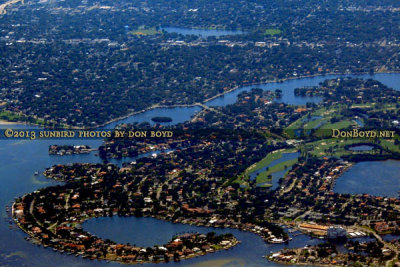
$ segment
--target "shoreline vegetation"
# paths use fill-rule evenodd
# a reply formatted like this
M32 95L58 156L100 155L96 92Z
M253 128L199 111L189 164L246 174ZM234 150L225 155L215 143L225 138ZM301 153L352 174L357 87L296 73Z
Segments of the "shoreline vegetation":
M16 199L11 206L11 216L15 224L24 232L29 236L25 239L36 245L45 247L52 247L54 251L71 255L80 256L85 259L112 261L124 264L136 264L169 262L172 261L176 262L217 252L223 250L229 250L242 242L230 233L218 235L211 231L206 234L194 233L184 233L174 235L168 243L161 245L157 244L152 247L142 247L129 244L116 243L107 239L103 239L84 231L79 235L78 239L89 240L96 240L89 249L85 245L72 243L62 242L56 242L50 241L50 244L43 241L47 236L37 227L33 227L29 230L24 225L25 219L21 212L22 202L17 202L31 196L33 193L28 193ZM87 220L103 217L100 213L95 213L78 218L69 224L64 223L51 225L47 230L54 231L61 231L63 230L72 231L76 230L78 225L82 225ZM177 219L172 221L160 215L142 216L175 223L220 228L227 228L223 226L207 225L198 223L189 219L184 221ZM45 172L43 174L46 178L65 183L67 180L49 174ZM35 208L35 201L32 201L30 211ZM239 229L243 231L240 227L230 227Z
M166 108L189 107L194 107L198 106L204 108L199 113L203 111L207 103L208 102L232 92L246 86L259 86L264 84L275 83L282 83L287 81L299 79L320 77L324 76L333 75L364 75L371 74L367 72L347 73L338 73L331 72L327 73L314 75L309 75L295 76L282 79L274 79L259 83L252 83L236 86L230 89L206 99L201 102L198 102L190 104L162 105L158 103L154 104L147 108L137 111L130 112L125 115L112 119L102 124L99 124L93 127L83 127L67 125L63 125L63 128L68 129L75 129L79 130L84 129L90 129L104 127L112 123L120 121L128 118L135 115L141 114L154 109L161 108ZM400 74L400 72L392 71L377 71L372 74ZM16 121L16 124L25 124L35 126L43 126L42 124L20 121Z
M352 234L359 225L375 229L377 234L399 232L400 228L394 220L400 216L400 205L400 200L360 194L355 195L335 193L334 188L337 180L354 162L387 158L398 158L400 154L377 144L375 151L357 152L348 150L357 140L346 140L305 138L303 143L292 140L277 142L258 132L244 132L240 129L271 127L275 125L289 126L294 122L324 108L331 110L346 103L368 104L374 102L397 103L400 93L374 80L348 79L338 78L324 81L317 90L321 93L328 90L333 93L327 95L322 102L307 109L271 102L273 92L256 89L239 94L235 104L215 109L221 112L204 112L197 122L187 122L180 126L194 132L182 132L182 139L157 141L153 148L176 149L171 153L160 153L157 157L143 158L124 164L120 167L110 163L79 163L53 166L44 170L44 176L65 183L64 185L46 187L16 199L12 211L12 218L34 238L56 250L66 251L89 258L120 261L118 253L128 257L126 261L138 262L137 256L148 256L146 250L134 247L119 247L124 253L117 252L118 243L101 239L80 228L82 222L95 217L120 216L151 217L172 222L201 226L234 229L255 233L268 243L287 243L294 235L289 235L293 228L299 227L322 239L327 239L342 233L335 231L352 225L354 229L346 236L353 238ZM272 190L258 187L255 183L249 183L249 187L243 188L231 179L239 177L248 170L263 168L282 156L283 148L287 151L300 151L298 160L279 182L279 188ZM133 151L146 151L146 142L110 138L101 149L100 157L111 158L116 155L128 155ZM224 131L198 132L197 126L206 125L219 125ZM341 116L332 122L354 118L350 105L346 113L336 113ZM190 245L173 251L171 258L176 259L175 254L194 247ZM227 129L228 125L241 126L239 130ZM134 125L121 125L121 130L131 129ZM292 224L286 233L284 229L285 221ZM236 241L227 236L229 243L225 246L232 246ZM283 164L276 164L269 170L281 169ZM374 117L389 119L378 111ZM229 122L223 114L229 114L233 119ZM393 215L389 218L381 214L389 213ZM196 254L190 250L184 256ZM280 114L276 119L270 114ZM360 94L369 98L359 98ZM376 218L372 223L368 218ZM383 250L379 250L378 260ZM367 126L372 122L365 120Z
M28 197L33 193L29 193L15 200L11 207L11 215L13 220L22 231L30 236L26 239L37 245L47 247L51 247L56 251L82 257L85 259L93 259L112 261L128 264L156 263L183 260L201 256L223 250L228 250L241 243L241 241L237 239L231 234L219 235L223 238L218 243L213 245L208 243L206 250L197 250L187 255L179 253L178 257L176 253L169 254L168 258L155 258L137 260L137 257L131 257L127 256L123 257L117 253L107 253L107 257L97 256L99 254L85 253L85 249L80 250L74 247L70 249L57 242L52 245L44 244L40 238L36 238L38 233L33 232L37 229L28 230L20 223L20 219L24 219L20 215L22 203L18 201ZM209 227L229 229L236 229L255 234L263 239L265 243L276 244L288 243L292 238L288 236L286 240L280 240L276 239L270 240L262 235L263 229L257 226L245 224L230 224L228 220L224 225L218 225L207 223L200 223L194 218L186 218L183 220L177 219L172 221L162 216L147 215L143 217L147 217L170 222L205 227ZM182 239L190 238L194 240L200 236L204 239L204 235L197 233L188 233L172 237L171 241L161 246L156 245L152 248L157 249L173 246L178 247L171 244L181 244ZM299 226L283 220L279 220L274 223L286 225L292 232L299 231L303 234L314 236L316 238L320 238L319 230L314 233L305 230ZM116 248L137 251L149 250L148 249L127 244L113 243L107 244L111 247L106 250ZM349 162L335 175L331 181L334 184L337 179L354 165ZM85 221L103 216L99 214L93 214L73 222L73 225L82 225ZM271 261L284 265L293 265L293 263L288 262L286 258L280 259L267 256L265 258ZM46 178L58 181L66 182L66 180L43 173ZM91 238L105 242L105 240L83 231L80 236L85 236L90 235ZM327 265L314 262L312 266L340 266L331 263ZM302 265L307 263L296 262L297 265ZM58 227L64 227L62 222ZM30 209L35 207L33 202ZM91 247L88 251L93 252ZM67 228L75 229L73 226ZM281 251L277 253L282 256Z
M93 260L94 259L118 262L124 264L132 264L155 263L174 261L176 262L217 252L223 250L229 250L242 242L238 241L232 234L216 235L212 232L209 232L214 236L222 240L215 244L209 242L201 244L208 247L204 250L198 249L191 250L193 252L187 255L179 253L170 253L167 258L165 256L157 258L150 256L146 259L145 257L138 259L136 257L122 256L117 254L119 253L111 254L107 253L107 257L95 257L91 254L85 254L85 248L81 251L72 249L70 250L64 247L57 246L53 246L53 250L63 253L73 254L78 257L79 256ZM156 244L153 248L164 252L168 251L170 247L179 247L184 243L181 241L189 239L195 245L194 241L200 242L199 238L203 242L208 236L198 233L187 233L173 236L171 241L166 244L160 246ZM43 244L40 239L34 237L31 231L27 230L15 217L15 206L16 202L14 202L11 208L11 213L14 221L21 230L30 237L24 238L34 244L43 246L44 247L49 247L49 245ZM128 244L113 243L110 245L118 249L129 250L143 252L143 250L147 252L148 248L141 247ZM94 217L87 218L76 223L82 224L84 222L91 219L97 218L100 216L92 216ZM92 237L98 240L104 240L102 239L92 235ZM153 218L160 220L165 220L161 218L150 216Z
M46 247L52 247L54 251L65 252L70 255L80 256L86 259L94 259L118 262L125 264L160 263L161 262L178 261L201 256L223 250L229 250L242 242L230 233L226 234L217 235L213 232L209 232L207 235L196 233L191 233L181 234L173 237L171 241L161 246L154 244L153 251L161 249L163 252L169 251L170 247L177 248L181 248L182 240L191 239L195 247L195 241L201 238L204 242L205 235L208 238L210 234L218 239L218 243L214 244L210 241L201 245L201 250L194 247L190 253L186 255L188 249L182 250L183 254L174 252L168 254L168 257L161 258L158 253L158 257L149 257L149 259L143 259L137 260L138 256L132 257L128 255L122 257L116 252L115 254L107 252L107 257L98 256L98 254L86 253L86 251L93 252L94 248L84 249L81 250L76 246L70 248L63 246L64 242L58 243L53 243L53 245L45 244L41 239L37 237L38 230L34 227L30 230L26 229L20 220L24 221L23 215L21 218L21 202L17 202L29 196L33 193L28 193L17 199L11 206L11 215L13 220L19 228L28 235L27 240L34 244ZM224 225L218 225L207 223L201 223L195 218L176 219L172 221L164 217L158 215L154 216L153 215L147 216L142 216L164 221L175 223L179 223L203 227L231 229L237 229L241 231L248 232L255 234L264 240L264 242L272 244L279 244L287 242L292 239L288 237L285 241L276 239L270 240L262 234L264 229L260 227L248 224L245 225L226 222ZM134 245L126 244L118 244L111 241L107 250L118 248L124 250L140 252L149 250L149 248L138 247ZM95 215L82 218L73 222L73 225L82 225L85 221L96 218L104 217L96 213ZM105 243L108 241L86 232L82 232L80 236L88 236L97 240L96 244L101 242ZM55 181L66 182L66 180L43 173L47 179L54 179ZM63 222L59 227L65 227ZM66 227L73 229L75 228L71 225L73 227ZM36 204L33 201L32 205ZM51 228L58 226L54 225Z
M0 61L0 72L4 73L0 93L0 134L7 144L2 148L4 162L10 162L2 169L5 215L2 225L3 246L0 250L0 265L84 265L91 266L123 264L221 266L375 266L400 267L400 31L400 1L332 1L215 1L147 1L140 3L129 1L50 1L0 0L0 15L3 31L0 42L4 54Z
M361 75L370 74L367 72L361 72L359 73L329 73L313 75L294 76L292 77L281 79L275 79L264 82L258 83L253 83L245 84L238 86L236 86L230 89L197 103L189 104L169 105L165 105L155 104L150 107L140 111L136 111L120 117L111 120L103 124L98 125L97 127L103 127L114 122L128 118L128 117L143 113L153 109L160 108L164 108L187 107L193 107L206 105L206 103L220 97L239 89L239 88L247 86L259 86L264 84L275 83L282 83L291 80L318 77L332 75ZM378 71L373 74L400 74L400 72L383 71L383 72Z
M38 126L46 127L46 122L43 118L39 118L25 115L26 114L12 112L8 110L1 110L0 108L0 125L15 124ZM69 126L64 124L62 124L58 127L73 129L80 129L78 128L73 126ZM48 121L48 123L50 123L56 126L56 123L53 121Z
M22 231L30 236L26 239L37 245L41 245L45 247L53 247L54 250L63 253L64 252L85 258L120 262L126 264L156 263L183 260L201 256L223 250L228 250L241 243L241 241L236 239L232 234L221 235L223 240L217 245L213 245L207 244L207 250L193 252L187 255L179 254L179 258L176 253L170 254L170 258L142 259L138 260L127 256L122 258L116 253L111 255L107 254L107 257L95 256L92 254L86 254L84 249L80 251L77 249L69 249L65 247L56 245L54 246L43 243L41 239L37 238L37 234L27 229L21 224L19 215L17 214L21 207L21 202L17 202L29 196L33 193L28 193L17 200L12 204L11 209L12 219ZM233 224L216 225L205 223L199 223L196 219L186 218L183 220L176 220L172 221L164 217L158 215L154 216L153 215L147 216L143 216L174 223L179 223L198 226L229 229L229 228L252 233L257 235L262 238L265 242L272 244L278 244L285 243L291 240L289 236L287 240L268 240L261 234L262 230L260 227L255 227L251 225ZM171 244L181 244L182 239L191 238L194 240L200 236L205 237L197 233L177 235L169 242L162 246L155 245L154 248L161 248L170 247ZM279 220L275 223L286 225L292 232L299 231L303 234L309 234L317 238L321 235L316 232L316 236L312 233L308 232L299 226L289 221ZM144 248L140 247L132 246L129 243L125 244L110 243L111 248L130 249L137 251L143 251ZM273 258L269 255L264 258L283 265L293 265L294 263L287 261L287 258ZM336 180L354 165L350 162L339 171L341 172L336 173L331 182L334 184ZM73 222L73 225L82 225L85 221L103 216L96 214ZM313 262L313 266L342 266L330 263L325 264L323 263ZM44 173L46 178L65 182L66 180L55 177ZM295 265L303 265L310 264L310 262L306 263L296 262ZM105 240L92 235L93 238L104 241ZM282 255L280 250L277 254ZM275 150L280 152L283 150ZM86 231L81 234L86 234Z
M242 185L248 185L250 177L250 174L255 173L255 180L257 184L265 183L273 181L269 176L274 173L281 171L285 169L289 170L292 165L298 161L286 160L273 166L269 166L276 161L281 159L284 153L285 154L299 152L297 148L286 148L282 149L276 150L268 154L260 161L250 166L245 170L243 174L238 177L235 181L236 182ZM269 183L266 187L270 187L273 185ZM266 169L263 171L261 170Z

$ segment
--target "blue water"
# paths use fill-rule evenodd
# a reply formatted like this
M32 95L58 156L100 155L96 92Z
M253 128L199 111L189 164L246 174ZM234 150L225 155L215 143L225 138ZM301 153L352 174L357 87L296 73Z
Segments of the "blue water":
M354 151L368 151L373 149L375 147L368 145L360 145L358 146L354 146L349 148L349 150Z
M245 34L247 32L245 32L238 30L228 30L208 29L195 29L191 28L171 27L164 27L161 29L169 33L176 33L184 35L197 35L205 38L208 37L215 36L215 37L231 35Z
M279 183L278 183L280 179L284 177L284 176L288 170L283 170L278 172L272 173L272 183L271 190L274 190L278 188Z
M250 90L257 87L265 90L269 90L273 91L279 88L282 90L282 98L275 101L295 105L304 105L309 102L316 103L320 102L323 99L319 97L298 97L294 95L294 89L297 88L307 86L315 86L327 79L331 79L339 77L357 77L365 79L371 78L379 81L389 86L390 85L393 89L400 90L400 74L389 74L381 73L379 74L371 75L367 74L359 75L327 75L308 78L301 78L289 80L281 83L277 82L273 82L254 86L245 86L214 99L205 103L208 106L224 106L235 103L238 95L242 92ZM147 122L154 126L155 123L150 119L157 116L165 116L173 118L173 121L168 123L161 123L161 125L172 125L190 120L195 114L201 110L201 107L195 106L193 107L158 108L157 108L146 111L116 122L114 122L106 126L106 128L112 128L121 123L143 122Z
M261 187L265 185L272 185L268 188L270 188L270 190L274 190L278 188L279 184L279 180L284 177L285 173L286 175L287 170L283 170L281 171L275 172L271 174L272 178L271 181L266 182L262 183L258 183L257 186Z
M355 123L356 122L358 126L363 127L364 126L364 122L360 119L355 119Z
M2 220L0 220L0 256L0 264L8 264L12 266L103 266L120 266L120 264L85 260L81 258L55 252L49 248L38 247L24 240L26 234L19 230L10 230L5 206L10 205L14 198L43 187L59 184L40 175L35 177L34 171L42 172L46 168L56 164L65 164L73 162L86 162L97 163L102 161L92 153L88 154L57 156L48 156L48 146L55 143L72 145L77 144L86 144L95 148L101 144L101 140L1 140L0 153L0 177L2 186L0 188L0 203ZM170 223L148 218L119 218L120 222L115 218L102 218L88 222L84 226L93 224L100 231L106 231L111 239L119 241L129 241L130 239L119 239L138 235L138 239L132 239L130 243L146 244L163 243L171 238L172 233L187 231L200 231L198 227ZM232 232L243 243L231 250L220 252L178 263L169 263L169 265L192 266L199 264L206 266L218 266L217 261L222 261L228 266L276 266L261 257L267 253L281 249L285 245L273 245L267 244L260 238L253 234L236 230L228 230L218 229L217 232ZM311 244L320 240L311 240L305 236L300 236L290 243L290 247ZM31 126L21 125L12 125L12 128L36 128ZM0 130L11 126L0 125ZM202 227L201 231L206 232L207 228ZM93 229L89 229L92 233L98 233ZM131 231L132 235L121 230ZM110 225L109 219L116 224ZM149 266L160 266L150 264Z
M275 252L283 248L303 247L306 245L315 245L322 241L317 239L312 239L307 236L303 235L295 237L288 245L282 244L277 245L267 244L257 235L235 229L212 228L193 226L182 224L176 224L151 218L121 217L104 217L88 220L83 224L83 228L91 233L103 238L111 238L116 241L145 247L157 244L159 245L164 244L171 240L172 236L178 233L194 232L205 233L213 231L219 234L226 233L232 233L242 243L227 251L222 251L196 258L183 261L179 263L170 263L167 265L192 266L281 266L270 262L261 257L268 253ZM152 264L144 266L154 266Z
M37 247L22 239L27 236L19 230L10 230L5 206L10 204L15 198L40 188L58 184L56 182L46 179L42 175L34 176L35 171L41 172L46 168L56 164L65 164L73 162L85 162L96 163L101 161L94 153L57 157L48 155L48 146L53 144L80 145L89 145L94 148L102 144L100 140L0 140L0 211L1 217L0 224L0 265L23 266L122 266L119 264L85 260L80 258L54 252L49 248ZM186 266L218 266L214 260L231 260L224 266L275 266L260 257L267 253L281 249L285 245L274 245L266 244L254 234L231 230L243 243L230 251L223 251L180 263L169 263L169 266L175 265ZM395 197L400 189L399 176L400 166L399 162L389 161L389 163L379 163L377 167L370 163L364 164L359 172L352 173L362 178L341 177L335 189L341 188L341 181L354 180L350 185L346 182L344 188L349 187L354 191L369 191L366 193L384 194L390 191ZM130 117L122 122L146 121L152 124L151 118L155 116L168 116L173 118L173 123L184 122L201 109L198 107L190 108L156 109ZM282 83L274 83L261 86L265 89L272 90L279 88L283 88L283 98L279 101L302 103L306 100L296 100L292 90L297 87L315 85L327 78L333 78L338 76L332 75L294 80ZM400 74L377 74L372 77L394 87L395 89L400 90ZM207 104L220 106L233 103L236 99L237 94L250 88L246 87L214 100ZM305 236L298 236L288 246L303 246L309 242L318 242ZM36 127L21 125L0 125L0 129L11 128L31 129ZM112 228L99 222L98 228L112 232L118 225ZM374 186L374 177L364 178L372 172L364 169L371 167L377 173ZM179 225L170 225L167 227L175 227L174 231L182 231ZM163 231L161 224L159 224L160 229L159 234L161 235ZM122 161L113 160L120 165ZM371 76L364 74L364 79ZM134 157L126 160L133 161ZM388 180L382 184L378 182ZM363 168L366 173L364 177ZM388 172L391 168L393 172Z
M94 263L82 259L56 253L50 249L35 246L23 239L27 235L19 230L10 230L9 227L5 205L9 205L14 198L33 191L40 188L58 184L39 175L34 177L34 171L41 171L55 164L63 164L71 162L99 162L99 158L94 156L94 153L87 154L58 157L48 155L48 146L56 142L62 144L84 143L95 147L102 143L98 140L72 140L68 141L58 140L0 140L0 179L1 183L0 192L0 206L1 210L0 231L0 265L9 264L12 266L94 266ZM18 254L10 264L10 258L6 259L6 255L12 255L14 253ZM31 126L20 126L12 125L12 128L34 128ZM0 125L0 130L11 126ZM103 262L97 266L106 266Z
M383 235L382 238L383 240L388 241L396 240L400 239L400 236L399 235L385 234L387 235Z
M387 160L385 161L369 161L357 163L344 173L341 177L337 179L336 185L334 191L338 193L359 194L364 194L364 193L377 196L398 197L400 189L400 161L392 160Z
M164 108L158 108L152 109L142 113L137 114L121 120L108 124L105 128L109 129L113 129L116 125L124 123L131 123L136 122L141 123L146 122L152 125L157 124L151 120L154 117L158 117L162 116L165 117L169 117L173 119L171 122L159 123L161 125L167 126L185 122L190 120L192 116L199 112L202 108L198 106L194 106L192 107L186 107Z
M261 173L276 165L286 161L292 160L297 158L301 155L300 154L299 152L295 152L291 153L283 153L281 158L277 159L273 161L268 165L260 169L254 171L249 174L250 178L250 180L253 180ZM278 181L280 177L281 178L280 176L278 179Z
M304 123L306 123L317 120L324 118L321 116L312 116L309 118L305 118L301 121ZM326 121L322 120L316 125L311 129L317 129L321 127L322 125L326 124ZM300 136L301 132L301 129L297 129L296 131L295 129L295 135L296 137ZM311 132L311 130L307 130L306 133L308 136Z
M294 94L294 89L306 86L318 86L320 82L322 82L327 79L332 79L340 77L356 77L366 79L371 78L381 82L386 85L396 90L400 90L400 83L398 80L399 74L390 74L380 73L372 75L367 74L357 75L324 75L307 78L303 78L288 80L281 83L277 82L272 82L270 83L252 86L245 86L226 94L222 97L217 98L207 103L208 106L223 106L235 103L236 101L237 95L244 91L248 91L254 88L261 88L265 90L275 91L275 89L282 89L282 98L275 101L295 105L304 105L309 102L316 103L320 102L323 99L319 97L296 97Z

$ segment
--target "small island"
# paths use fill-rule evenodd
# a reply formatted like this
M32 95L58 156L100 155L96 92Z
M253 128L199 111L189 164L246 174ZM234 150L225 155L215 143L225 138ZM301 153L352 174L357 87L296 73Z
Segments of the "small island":
M272 101L276 93L259 89L239 93L234 104L202 110L192 121L164 128L174 131L174 139L156 139L148 137L143 140L116 138L106 139L98 154L105 162L91 163L58 164L44 170L43 176L63 183L36 190L14 200L11 215L18 227L27 233L31 241L54 250L87 258L126 263L140 263L179 260L231 247L239 242L230 234L221 237L198 235L173 238L164 245L146 248L122 244L95 236L81 228L84 222L96 217L124 216L149 217L170 222L207 227L236 229L256 234L269 244L288 243L298 235L305 235L321 239L304 248L277 249L266 256L267 260L284 264L300 264L330 266L351 266L356 265L390 266L398 261L399 247L397 243L385 239L384 235L400 233L400 200L395 196L377 196L365 193L352 194L336 192L335 185L350 168L360 162L400 159L396 123L398 116L400 92L386 87L377 81L348 78L328 80L315 89L322 100L318 103L296 106ZM160 153L155 157L142 157L119 166L106 162L108 158L127 157L135 152L139 154L158 149L172 153ZM261 172L271 180L274 173L283 171L276 188L268 188L263 180L251 177L250 172ZM385 135L374 139L362 138L360 133L368 131L381 132ZM358 138L349 135L333 137L333 129L358 134ZM137 125L124 124L118 130L128 131ZM336 245L335 239L342 241L350 239L346 244ZM359 149L363 145L374 146L371 150ZM362 118L363 126L357 125L356 118ZM303 131L303 135L295 136L297 130ZM289 153L294 157L284 157ZM358 150L350 149L358 146Z
M166 123L171 122L174 120L170 117L162 116L159 116L151 118L152 121L158 123Z

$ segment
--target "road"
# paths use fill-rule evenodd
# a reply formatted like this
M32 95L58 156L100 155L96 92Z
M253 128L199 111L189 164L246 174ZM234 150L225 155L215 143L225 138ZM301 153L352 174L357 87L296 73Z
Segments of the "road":
M374 231L370 229L358 226L356 226L351 228L355 228L358 230L370 234L372 233L377 240L384 244L384 248L388 249L394 252L395 254L394 258L390 259L391 260L386 261L385 266L388 267L389 267L393 259L397 259L399 253L396 247L392 244L382 239L383 238Z
M17 4L15 3L22 2L22 4L24 4L24 0L11 0L5 3L0 5L0 15L2 15L6 14L6 8L10 5Z

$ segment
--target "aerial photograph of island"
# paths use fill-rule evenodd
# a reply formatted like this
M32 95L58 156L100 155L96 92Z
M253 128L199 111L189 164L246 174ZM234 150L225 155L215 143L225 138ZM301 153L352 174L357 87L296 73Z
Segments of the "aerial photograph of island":
M400 0L0 0L0 267L94 267L143 266L147 267L369 266L400 267Z

